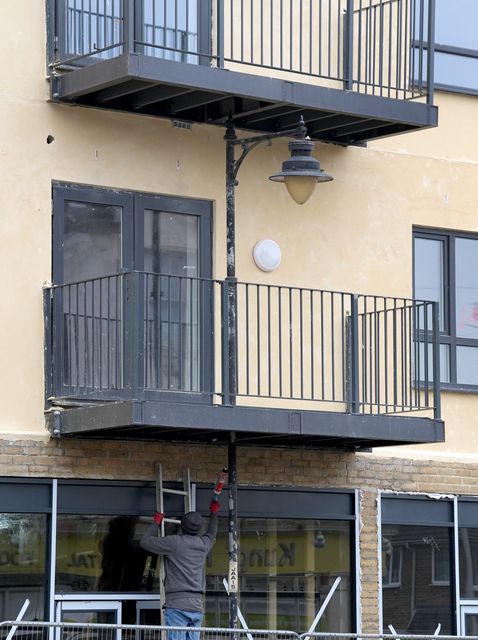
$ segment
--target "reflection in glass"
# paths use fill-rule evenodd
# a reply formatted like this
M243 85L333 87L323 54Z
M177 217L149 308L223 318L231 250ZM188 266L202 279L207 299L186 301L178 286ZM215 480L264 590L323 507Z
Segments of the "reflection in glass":
M163 58L185 63L197 64L199 57L193 54L198 53L198 0L183 0L179 2L175 0L143 0L142 7L143 22L142 27L143 32L141 42L152 46L143 46L145 55Z
M466 527L459 527L459 561L460 583L460 597L463 599L469 599L476 600L478 597L478 528Z
M116 274L121 269L121 227L122 207L73 201L66 201L64 215L63 282L67 283Z
M478 338L478 283L477 279L478 267L478 240L460 238L456 238L455 244L456 294L456 326L457 336L473 338Z
M15 620L26 599L30 599L30 604L24 615L24 620L44 620L47 582L45 570L46 566L46 545L47 535L46 516L42 514L14 514L2 513L0 517L0 616L2 620Z
M159 591L158 575L155 570L157 560L141 548L139 542L149 522L133 516L113 516L59 515L57 528L56 593L85 592L128 592Z
M391 624L398 633L419 634L433 634L440 622L442 634L452 633L453 600L450 577L451 555L450 530L446 527L396 525L382 525L382 582L383 624L385 629ZM390 571L391 557L395 572L392 579Z
M199 281L199 222L197 216L149 210L144 210L144 265L147 273L145 285L146 291L145 310L146 369L145 373L146 387L170 390L199 391L200 309L202 295L208 295L208 283Z
M472 347L457 346L456 353L457 351L457 384L463 384L478 385L478 348Z
M467 613L464 618L465 622L464 629L462 629L462 634L469 636L478 636L478 614L471 614Z
M316 631L352 632L351 609L351 561L350 546L351 540L350 523L330 520L260 519L241 518L239 524L240 546L240 583L239 606L250 628L308 630L319 610L338 577L340 581L327 607ZM223 583L228 567L228 546L227 523L221 521L220 533L207 565L207 593L206 616L207 626L228 626L228 603Z
M414 297L420 300L435 301L439 301L439 327L442 332L444 329L444 244L442 241L422 238L415 238L414 243L415 254L414 255ZM428 329L432 330L432 323L431 312L428 315ZM419 321L419 326L423 328L424 324L422 316Z
M63 283L76 283L62 289L63 324L63 379L66 387L78 389L122 388L123 383L121 362L123 347L122 324L122 278L116 274L120 271L122 258L121 245L121 227L122 207L73 201L66 201L64 214Z
M439 348L440 354L440 381L444 383L450 383L450 347L446 344L440 344ZM417 359L419 372L419 380L423 382L425 379L425 360L424 356L425 350L425 344L421 341L418 345ZM428 350L427 379L428 383L432 383L434 379L433 370L433 346L429 341L427 344Z

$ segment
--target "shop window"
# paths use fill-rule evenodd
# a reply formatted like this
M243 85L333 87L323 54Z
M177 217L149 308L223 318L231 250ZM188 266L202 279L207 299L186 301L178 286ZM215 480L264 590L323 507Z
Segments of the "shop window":
M139 542L148 522L135 516L121 516L59 515L57 523L56 578L56 593L93 592L124 592L129 593L159 590L158 579L155 575L156 559L141 548Z
M478 528L472 527L460 527L459 532L459 558L460 580L460 596L464 599L476 599L478 594Z
M439 572L440 579L449 576L450 556L450 531L447 527L398 525L382 525L382 533L390 542L393 549L400 549L401 563L400 583L396 589L387 589L387 583L382 582L383 620L384 628L391 624L397 632L412 634L431 634L435 632L437 625L441 624L443 633L451 633L452 597L449 579L438 586L434 581L434 566ZM434 558L441 558L443 562L434 564Z
M30 599L30 604L23 617L25 620L44 619L46 598L47 518L46 514L6 513L0 513L0 619L5 620L12 620L16 618L26 599Z
M441 363L440 375L443 388L461 388L473 390L478 389L478 285L476 278L478 267L478 235L454 232L415 230L414 235L414 298L431 300L439 302L440 356ZM423 347L419 355L419 368L423 377L425 358ZM431 372L431 345L429 340L428 359ZM431 318L428 318L428 331L431 331ZM419 326L426 326L423 319Z
M239 607L250 628L268 628L308 630L328 594L333 594L316 631L352 632L352 582L351 523L338 520L239 518L240 559L239 569L240 577ZM228 602L223 581L228 571L228 544L227 521L223 518L217 542L211 553L207 566L207 593L206 622L208 626L228 626Z

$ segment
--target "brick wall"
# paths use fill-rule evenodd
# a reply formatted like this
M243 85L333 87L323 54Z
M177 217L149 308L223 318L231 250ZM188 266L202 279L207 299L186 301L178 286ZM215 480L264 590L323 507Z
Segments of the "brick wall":
M294 450L238 447L238 483L248 485L259 484L329 488L359 489L361 498L360 577L361 590L360 599L364 632L377 632L379 621L379 587L377 503L379 490L387 490L472 495L478 494L478 464L466 464L385 458L370 455L305 449ZM81 478L154 481L155 463L162 462L165 481L181 480L182 467L190 467L192 481L213 483L219 469L227 463L227 451L225 447L138 442L67 439L53 439L47 442L37 441L0 440L0 476Z

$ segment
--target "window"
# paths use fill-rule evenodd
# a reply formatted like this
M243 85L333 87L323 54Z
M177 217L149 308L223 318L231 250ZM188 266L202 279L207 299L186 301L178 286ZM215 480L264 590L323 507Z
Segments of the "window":
M420 496L383 496L381 501L382 569L382 593L383 629L392 624L398 634L433 634L440 623L443 634L454 633L454 581L449 579L453 558L453 501L444 499L436 500Z
M382 539L382 587L401 587L402 547L394 548L391 542L388 538L384 537Z
M205 354L211 354L212 316L209 301L212 297L211 265L211 203L207 201L115 191L99 188L55 184L53 190L54 233L53 238L53 281L60 286L55 291L55 312L63 323L63 333L58 332L55 345L59 362L57 395L86 397L92 393L115 398L124 397L126 384L127 339L134 334L127 327L135 303L139 329L136 337L143 343L138 362L142 377L140 387L158 395L163 392L188 392L208 402L212 361ZM136 291L136 296L128 294L128 289Z
M432 549L432 584L437 585L449 585L450 579L450 561L448 545L441 547L437 544L435 544Z
M440 355L441 364L440 373L442 384L454 387L474 389L478 387L478 283L476 276L478 269L478 235L454 232L415 230L414 235L414 295L416 299L439 301ZM432 358L430 348L428 357Z
M476 26L478 19L478 3L474 0L436 0L435 13L435 40L434 81L435 86L442 89L474 94L478 93L478 33ZM423 16L420 16L420 4L416 7L415 28L417 38L420 24L427 21L427 6L424 7ZM424 52L423 68L425 69L427 61L427 51ZM419 49L416 49L416 57Z

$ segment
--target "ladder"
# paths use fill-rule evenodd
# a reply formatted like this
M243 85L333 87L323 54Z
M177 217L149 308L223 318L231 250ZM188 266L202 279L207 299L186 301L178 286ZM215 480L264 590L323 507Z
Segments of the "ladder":
M156 464L156 510L160 513L164 513L164 495L169 494L182 495L184 500L184 514L192 510L191 482L190 477L190 472L189 468L183 468L183 489L177 489L165 488L163 482L162 465L159 463ZM165 625L163 610L165 599L165 595L164 578L165 574L164 567L164 560L163 556L159 556L159 563L158 561L160 576L160 616L161 624ZM173 523L180 524L180 519L165 517L160 525L159 536L165 536L165 523Z

